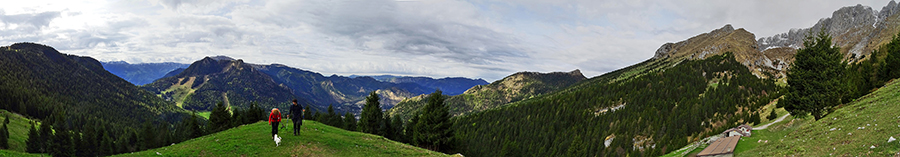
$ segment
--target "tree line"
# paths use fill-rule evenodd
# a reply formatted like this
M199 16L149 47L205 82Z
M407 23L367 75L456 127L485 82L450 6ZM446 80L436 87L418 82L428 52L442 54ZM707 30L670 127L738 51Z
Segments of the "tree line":
M307 105L307 111L313 113L304 113L311 116L305 116L305 119L318 121L324 124L340 128L351 131L358 131L382 136L392 140L405 143L435 151L447 153L453 152L456 144L454 134L453 123L450 119L449 111L446 104L444 104L445 97L439 89L428 96L428 101L425 107L418 111L414 115L411 120L404 122L400 116L389 116L383 112L379 102L380 98L377 93L371 92L366 98L366 102L360 115L358 122L354 114L347 112L342 116L334 111L333 105L329 105L326 112L322 113L315 111L310 111Z
M64 118L65 112L56 112L48 118L40 121L37 128L34 123L29 130L28 137L26 141L26 152L33 153L47 153L53 156L104 156L139 151L167 146L184 141L225 130L241 125L254 123L265 119L265 112L254 102L246 109L237 109L231 110L225 107L222 103L218 103L212 112L208 122L195 113L174 125L158 121L145 121L138 129L126 128L114 128L101 122L104 120L96 120L81 129L73 129L65 126L71 122ZM4 126L0 128L0 142L3 142L2 135Z
M859 56L853 54L845 61L840 52L841 47L832 46L832 38L825 30L820 30L817 34L808 36L804 43L804 47L797 50L796 58L788 71L787 79L788 85L784 103L779 103L779 107L783 107L795 116L802 117L809 115L813 116L816 120L820 119L832 112L840 105L853 101L883 86L887 82L900 76L900 50L900 34L894 36L891 41L870 53L867 60L865 55Z

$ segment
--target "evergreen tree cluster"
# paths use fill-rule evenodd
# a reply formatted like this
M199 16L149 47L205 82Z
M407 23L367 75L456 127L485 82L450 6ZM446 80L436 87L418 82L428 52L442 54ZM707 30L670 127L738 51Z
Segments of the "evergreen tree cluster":
M817 35L808 37L804 43L806 48L799 49L795 61L789 70L788 77L789 88L785 98L785 103L779 103L780 107L784 107L795 116L804 116L810 114L816 119L823 117L832 111L842 103L849 103L883 86L887 82L900 77L900 51L900 34L894 36L891 41L872 52L868 57L852 55L848 60L842 62L842 57L839 52L840 48L831 46L831 37L821 30Z
M383 113L380 106L378 93L372 92L366 99L366 103L361 114L358 123L354 114L347 112L342 116L334 112L333 105L329 105L328 109L326 113L315 112L313 116L315 120L327 125L333 126L351 131L358 131L382 136L397 141L407 143L411 143L417 146L435 151L448 152L452 151L454 143L452 124L447 106L443 102L444 98L440 90L430 95L428 103L425 107L414 116L414 120L404 124L400 116L389 116Z
M214 133L218 132L242 125L255 123L262 120L262 121L267 120L267 115L263 109L255 102L251 102L251 105L247 109L243 109L236 108L232 111L221 102L219 102L213 109L211 113L209 118L209 122L208 133Z
M851 57L852 62L847 67L843 74L844 76L841 80L843 86L841 94L841 103L847 103L865 95L883 86L887 82L900 77L900 63L900 33L894 36L890 42L873 51L868 57L864 55Z
M263 110L253 103L250 108L244 110L240 109L233 110L234 114L230 114L222 104L217 104L216 112L212 113L208 125L205 120L194 113L174 125L164 122L147 120L137 128L117 128L100 120L95 120L87 126L77 127L70 127L71 121L63 118L64 112L56 112L51 116L41 121L38 128L32 125L26 141L26 151L30 153L46 153L56 156L102 156L146 150L170 145L240 125L258 122L265 117ZM0 126L0 133L3 133L2 128Z
M633 78L608 82L607 75L597 77L561 91L506 105L500 108L453 118L455 139L457 143L455 150L467 155L478 156L659 156L675 150L709 135L717 134L743 123L749 123L762 106L781 96L779 87L771 79L761 79L755 76L729 53L700 60L685 60L672 67L663 70L646 72ZM410 121L423 121L423 116ZM641 64L656 64L654 61ZM609 138L609 146L604 144Z

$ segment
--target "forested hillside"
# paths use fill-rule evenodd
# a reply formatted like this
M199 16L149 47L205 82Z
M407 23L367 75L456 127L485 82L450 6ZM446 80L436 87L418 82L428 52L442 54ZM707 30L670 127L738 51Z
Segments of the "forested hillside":
M571 156L657 156L681 147L707 135L719 133L726 128L758 120L757 109L780 96L779 89L772 80L760 79L753 75L747 68L736 61L730 52L700 60L684 60L673 67L647 73L627 80L611 81L611 77L619 77L624 71L596 77L587 82L551 94L513 103L500 108L455 118L456 138L461 140L459 151L466 155L481 156L520 156L524 155L549 156L564 154ZM640 64L658 64L658 61L651 60Z
M330 105L334 105L334 109L340 112L344 112L349 111L353 113L359 113L364 103L365 97L373 91L381 95L381 102L383 109L389 109L402 100L417 95L433 92L433 89L429 88L413 83L400 83L382 82L370 77L346 77L334 75L330 76L323 76L322 74L277 64L270 65L254 65L255 68L269 75L278 82L283 84L288 87L299 97L306 98L320 109L323 109ZM326 110L317 110L324 113Z
M586 79L579 70L574 70L570 72L555 72L549 73L527 72L519 72L511 75L487 85L480 85L472 87L462 94L445 97L451 115L456 116L467 114L473 112L477 112L499 107L505 104L535 97L563 89ZM426 104L425 95L421 95L403 101L389 110L388 115L395 116L399 116L403 119L407 119Z
M290 101L295 98L305 100L295 96L288 87L276 82L268 75L257 70L241 60L223 59L215 59L207 57L192 64L182 72L174 76L160 79L142 87L145 89L158 94L167 100L175 102L180 106L189 110L210 111L217 102L223 102L227 106L234 106L242 108L248 108L251 102L257 102L263 108L271 108L275 107L286 108Z
M99 62L89 57L84 57L62 54L50 47L31 43L19 43L0 48L0 85L0 97L0 108L40 119L45 119L55 112L66 115L66 119L70 127L79 127L89 123L107 123L118 126L137 126L144 121L161 120L169 122L175 122L188 114L183 110L132 84L104 70Z

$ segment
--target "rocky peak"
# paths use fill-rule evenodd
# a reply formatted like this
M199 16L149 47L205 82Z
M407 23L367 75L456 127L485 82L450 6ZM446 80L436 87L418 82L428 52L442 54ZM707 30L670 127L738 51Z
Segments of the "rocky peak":
M735 30L734 29L731 24L727 24L721 28L714 30L709 33L710 34L713 36L719 36L731 33Z
M884 6L878 14L879 19L885 19L890 16L896 14L899 10L900 12L900 6L893 0L889 2L888 5Z
M568 74L573 76L580 77L584 77L580 70L578 69L576 69L570 72L568 72Z
M754 35L741 28L736 30L729 23L720 28L713 30L708 33L704 33L676 43L668 43L664 44L657 49L653 58L651 59L661 59L673 57L694 56L691 58L704 58L709 54L716 54L720 53L735 46L728 46L728 43L743 44L750 42L754 42ZM751 41L745 41L747 37ZM683 53L674 54L677 52L681 52ZM701 53L699 54L693 54L695 53Z
M792 29L788 32L768 37L759 38L757 42L759 51L764 51L768 49L784 47L788 47L796 49L802 47L802 42L809 33L816 33L823 28L833 37L835 46L848 47L854 48L854 53L859 54L865 44L860 45L857 43L867 43L873 34L862 30L869 30L884 26L884 22L889 17L897 13L899 9L895 1L892 1L879 12L874 11L871 7L858 4L859 5L845 7L833 12L832 17L820 19L813 27L801 29Z

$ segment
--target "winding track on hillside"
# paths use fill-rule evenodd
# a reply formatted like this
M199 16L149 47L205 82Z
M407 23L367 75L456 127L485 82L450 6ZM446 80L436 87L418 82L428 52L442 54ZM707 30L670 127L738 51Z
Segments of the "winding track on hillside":
M770 123L760 126L752 128L752 130L761 130L765 129L771 125L775 123L777 123L783 121L786 117L790 115L789 113L780 117L774 121Z

